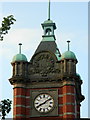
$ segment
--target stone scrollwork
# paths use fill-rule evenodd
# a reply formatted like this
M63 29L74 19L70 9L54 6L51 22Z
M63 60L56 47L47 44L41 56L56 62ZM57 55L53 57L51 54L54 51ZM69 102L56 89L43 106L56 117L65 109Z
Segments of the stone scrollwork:
M46 77L48 73L54 73L60 70L56 70L55 67L55 59L50 53L46 52L41 52L43 53L40 53L33 58L33 63L32 61L33 67L29 69L29 72L32 74L38 74L36 73L40 74L40 75L45 77L45 75Z

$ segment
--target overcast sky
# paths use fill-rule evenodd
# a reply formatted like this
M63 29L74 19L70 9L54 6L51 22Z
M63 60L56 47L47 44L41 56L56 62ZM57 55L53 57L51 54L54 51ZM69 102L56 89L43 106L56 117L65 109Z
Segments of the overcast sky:
M33 2L29 0L29 2L11 2L7 0L4 0L8 2L1 2L0 5L0 20L1 22L3 16L7 16L13 14L17 21L15 23L12 27L8 34L4 37L4 41L1 42L0 49L0 77L1 79L0 84L2 85L0 88L1 93L0 96L1 99L5 99L7 98L12 99L13 97L12 90L13 86L11 86L8 80L12 75L12 68L11 64L10 64L14 55L18 53L18 45L21 41L22 45L22 53L25 54L29 62L33 54L34 54L35 50L39 44L42 39L43 31L41 25L46 19L47 21L47 13L48 3L46 2L39 2L36 0L37 2ZM69 38L71 41L70 46L70 50L74 52L78 60L77 67L77 73L79 73L80 74L83 81L82 89L82 93L85 97L85 99L82 103L81 108L81 117L88 117L88 66L88 2L56 2L52 0L51 7L51 19L56 23L57 29L55 32L56 38L56 42L61 53L61 54L66 51L67 51L67 42L66 42ZM6 117L11 117L11 112L10 114ZM86 0L82 0L83 1L88 1ZM82 1L80 0L78 0L78 1Z

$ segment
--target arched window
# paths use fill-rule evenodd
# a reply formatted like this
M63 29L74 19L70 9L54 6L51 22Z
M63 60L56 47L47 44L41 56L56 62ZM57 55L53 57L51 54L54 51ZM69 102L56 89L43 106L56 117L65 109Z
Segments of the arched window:
M49 28L47 29L46 30L46 35L51 35L51 29Z

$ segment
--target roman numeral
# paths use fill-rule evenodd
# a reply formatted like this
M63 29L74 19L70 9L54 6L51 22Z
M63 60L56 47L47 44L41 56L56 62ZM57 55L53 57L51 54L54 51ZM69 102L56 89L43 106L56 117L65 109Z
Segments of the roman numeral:
M41 98L43 97L39 96L41 100Z
M43 108L40 108L40 112L42 109Z
M39 103L34 103L37 104Z
M43 109L43 112L45 112L45 109Z
M38 101L41 101L37 99L35 99Z
M53 106L49 105L50 108Z

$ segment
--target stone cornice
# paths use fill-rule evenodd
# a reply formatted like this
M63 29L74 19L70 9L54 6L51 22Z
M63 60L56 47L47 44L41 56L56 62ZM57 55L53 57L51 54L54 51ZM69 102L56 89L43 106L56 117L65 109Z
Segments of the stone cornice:
M38 83L38 81L36 85L36 83L28 84L16 84L15 83L14 88L18 88L16 87L21 88L27 88L25 89L29 88L33 89L38 88L57 88L58 86L58 88L66 85L70 85L75 86L75 83L72 81L63 81L59 82L44 82Z

